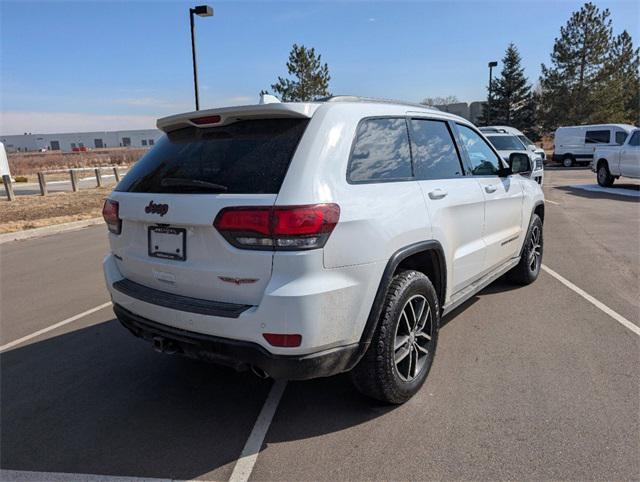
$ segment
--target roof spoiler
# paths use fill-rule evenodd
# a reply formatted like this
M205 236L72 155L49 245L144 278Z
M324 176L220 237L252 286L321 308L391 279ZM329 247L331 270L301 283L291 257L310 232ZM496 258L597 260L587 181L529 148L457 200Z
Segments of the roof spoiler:
M210 127L226 125L242 120L269 118L310 118L320 104L300 103L281 103L273 96L267 94L263 96L265 102L261 104L203 110L174 115L158 119L156 124L158 128L166 133L186 127Z

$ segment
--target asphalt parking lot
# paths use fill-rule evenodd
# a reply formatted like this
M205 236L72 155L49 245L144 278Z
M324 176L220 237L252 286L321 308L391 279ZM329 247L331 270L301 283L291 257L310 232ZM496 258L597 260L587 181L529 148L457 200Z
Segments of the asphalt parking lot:
M517 289L499 279L445 319L433 368L422 391L404 406L390 407L371 402L352 389L347 375L286 385L257 457L248 464L250 480L585 479L640 479L640 242L640 198L613 193L592 192L576 186L595 183L595 175L586 169L550 169L545 174L546 207L544 264L547 268L533 285ZM4 480L91 480L86 474L140 478L229 480L272 388L272 381L189 360L159 354L121 328L107 305L36 337L23 338L109 302L101 271L101 260L108 247L104 227L99 227L0 245L0 371L0 463ZM619 179L613 188L637 193L640 183Z

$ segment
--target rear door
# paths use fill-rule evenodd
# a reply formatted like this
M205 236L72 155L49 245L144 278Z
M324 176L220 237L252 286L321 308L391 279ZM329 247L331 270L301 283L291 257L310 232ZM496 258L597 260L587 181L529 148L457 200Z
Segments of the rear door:
M585 155L577 156L577 160L592 160L595 149L597 146L602 144L607 145L612 143L612 129L608 127L599 127L587 129L585 132L585 136L584 140L586 151Z
M484 211L484 196L478 183L465 170L455 143L451 125L447 121L424 118L412 118L409 120L415 176L423 193L431 221L433 237L441 243L450 262L448 277L451 281L451 294L454 294L481 276L485 260L485 245L483 239Z
M461 143L465 149L472 174L482 191L485 199L484 212L484 228L483 237L486 247L484 273L488 272L503 264L512 257L517 256L524 234L522 227L522 214L523 190L517 175L502 177L498 176L498 171L502 165L499 157L481 135L475 130L465 125L457 124L456 126Z
M111 246L121 272L126 278L143 285L176 294L202 299L248 304L258 304L271 275L273 252L239 249L230 245L212 225L221 209L231 206L273 206L294 153L308 123L308 119L290 118L242 120L217 127L187 127L168 133L140 160L115 189L110 198L118 201L122 228L121 235L111 234Z

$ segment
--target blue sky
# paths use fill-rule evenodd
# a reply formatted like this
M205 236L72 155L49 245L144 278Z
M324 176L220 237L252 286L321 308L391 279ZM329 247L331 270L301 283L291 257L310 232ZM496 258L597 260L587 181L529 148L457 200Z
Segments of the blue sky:
M425 97L455 95L464 102L484 98L488 60L500 60L508 43L513 41L520 50L527 76L534 81L538 79L541 62L548 63L553 41L572 12L582 5L581 1L363 2L254 2L210 0L216 14L211 18L196 18L201 108L257 102L257 93L286 73L285 63L293 42L315 47L330 66L332 92L418 101ZM172 113L193 109L193 98L188 11L191 2L148 1L20 2L0 0L1 70L1 111L0 134L153 127L155 118ZM638 46L640 39L640 3L635 1L603 1L596 4L611 9L614 33L627 29Z

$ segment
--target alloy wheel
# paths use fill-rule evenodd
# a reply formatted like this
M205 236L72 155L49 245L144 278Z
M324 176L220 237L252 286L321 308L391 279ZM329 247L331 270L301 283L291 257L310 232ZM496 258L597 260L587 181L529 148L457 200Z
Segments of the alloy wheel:
M420 374L432 352L433 322L433 314L426 298L421 295L413 295L405 304L400 314L396 329L394 344L394 358L396 370L401 379L408 382L413 380Z
M539 226L533 226L530 237L529 242L529 257L528 259L530 271L535 272L538 268L542 254L542 249L541 230Z

